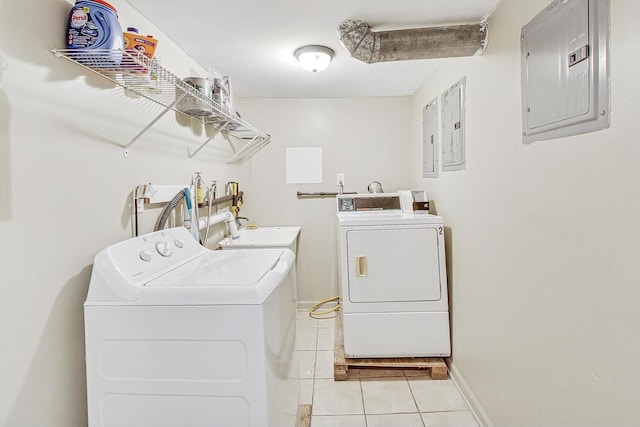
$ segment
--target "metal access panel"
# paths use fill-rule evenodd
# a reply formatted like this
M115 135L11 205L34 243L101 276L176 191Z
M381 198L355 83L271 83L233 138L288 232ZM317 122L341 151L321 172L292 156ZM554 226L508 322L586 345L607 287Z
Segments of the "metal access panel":
M464 170L466 164L465 145L465 98L466 76L442 94L442 171Z
M610 127L610 117L608 59L609 29L609 0L555 0L521 29L521 65L523 142L527 143L591 132Z
M439 155L438 151L439 147L438 105L436 98L423 108L423 178L439 177Z

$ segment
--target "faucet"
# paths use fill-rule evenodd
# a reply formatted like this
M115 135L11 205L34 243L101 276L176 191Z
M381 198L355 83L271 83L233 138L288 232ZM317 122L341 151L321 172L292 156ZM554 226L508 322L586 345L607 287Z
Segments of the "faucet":
M240 220L250 221L249 220L249 218L238 216L236 216L235 219L236 223L238 227L241 227L242 225Z

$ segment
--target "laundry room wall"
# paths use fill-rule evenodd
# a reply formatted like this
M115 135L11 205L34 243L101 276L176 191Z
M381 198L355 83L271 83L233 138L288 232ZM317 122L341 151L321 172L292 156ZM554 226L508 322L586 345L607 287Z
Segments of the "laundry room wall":
M640 420L637 397L640 393L640 309L640 271L636 265L640 247L640 228L638 224L640 176L638 169L640 146L637 141L640 89L637 78L640 58L627 52L635 51L640 3L633 0L611 0L611 128L599 132L524 145L521 141L520 28L548 5L550 0L503 0L489 20L489 47L482 56L445 61L413 99L413 185L426 189L448 228L449 280L452 310L453 375L459 380L487 426L632 426ZM466 75L467 163L464 171L442 172L438 179L421 178L422 107Z
M0 425L8 427L77 427L86 425L86 396L82 304L85 299L94 256L100 249L132 236L130 191L140 183L169 184L189 183L193 171L200 171L206 179L236 180L235 167L227 167L222 143L214 142L190 162L187 154L205 140L201 128L171 113L166 116L132 147L129 157L124 156L122 147L162 110L158 106L132 96L98 76L53 55L49 49L64 47L66 22L73 1L55 0L34 0L27 3L13 0L0 0L0 243L0 344ZM122 0L109 0L118 10L122 26L133 25L159 39L158 54L164 66L179 76L204 75L204 70L182 52L162 33Z
M408 166L411 136L411 97L380 97L355 99L240 99L237 104L255 119L256 126L267 129L272 136L271 145L242 166L239 173L245 194L245 205L240 213L259 225L301 225L298 264L298 298L301 307L337 295L336 214L336 198L297 199L296 192L338 192L336 173L345 173L345 191L366 192L368 184L375 180L381 182L385 191L395 191L409 186L411 175ZM286 148L322 147L322 184L286 184Z

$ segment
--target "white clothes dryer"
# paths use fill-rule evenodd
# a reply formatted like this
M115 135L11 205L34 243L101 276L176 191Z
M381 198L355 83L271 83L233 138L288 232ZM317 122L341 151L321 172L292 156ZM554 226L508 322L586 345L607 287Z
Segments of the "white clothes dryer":
M289 249L269 249L250 251L212 251L199 245L185 228L180 227L147 234L110 246L96 255L87 299L84 305L88 415L89 427L125 427L226 426L265 427L295 426L298 403L298 367L295 346L296 304L294 255Z
M344 350L347 357L447 357L451 353L443 222L441 216L407 213L401 210L399 194L394 193L337 195L337 206L340 302L343 315Z

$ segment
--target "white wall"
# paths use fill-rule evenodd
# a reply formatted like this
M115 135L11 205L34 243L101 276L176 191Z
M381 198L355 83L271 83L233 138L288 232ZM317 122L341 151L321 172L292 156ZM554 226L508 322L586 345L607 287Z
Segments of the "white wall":
M288 99L242 99L239 103L243 111L255 118L255 125L268 130L272 137L271 144L262 152L254 157L241 169L241 184L245 193L245 206L240 213L259 225L302 225L298 264L298 298L302 305L337 295L336 222L336 198L314 199L297 199L296 192L337 192L336 173L345 173L345 191L366 192L368 184L374 180L380 181L387 192L409 187L410 170L407 166L410 148L411 122L411 97L292 100ZM288 147L323 147L323 184L285 184L285 154Z
M525 145L521 144L519 29L548 4L549 0L503 0L489 21L489 47L483 56L443 62L435 76L413 97L413 160L421 157L421 107L461 78L467 76L467 170L442 173L438 179L421 179L418 160L413 162L413 185L427 189L449 229L448 244L453 322L453 365L495 426L636 426L640 417L637 397L640 393L640 272L637 260L640 249L640 227L638 223L640 176L638 169L640 154L636 129L640 91L637 77L640 60L627 52L635 51L640 3L633 0L611 0L611 76L612 122L610 129L585 135Z
M336 294L334 199L297 200L295 191L333 191L336 171L346 173L346 190L364 191L371 180L380 180L388 191L404 187L425 187L448 226L449 275L452 297L454 366L494 425L633 425L640 417L635 397L640 393L639 274L636 264L640 241L637 161L640 155L633 126L637 120L639 88L635 76L640 62L634 54L640 4L632 0L612 0L612 127L606 131L525 146L520 143L519 29L549 1L504 0L490 20L490 47L482 57L444 61L438 72L413 99L387 98L356 100L240 100L242 116L273 135L273 141L263 152L239 168L224 166L223 144L212 144L190 163L186 154L205 138L186 123L167 116L124 157L122 147L159 109L123 95L121 90L52 55L48 49L61 46L70 3L62 0L0 1L0 296L0 426L81 426L86 424L82 303L86 295L93 256L101 248L131 236L129 193L134 185L146 182L165 184L186 182L194 171L202 171L207 181L238 179L247 201L241 213L262 225L302 224L299 299L310 302ZM421 107L465 74L467 78L467 170L443 173L439 179L423 180L420 173ZM323 146L325 184L300 186L284 184L285 147ZM114 1L124 25L134 24L159 38L162 63L182 77L204 72L121 0Z
M192 172L201 171L206 182L238 180L245 195L245 206L240 213L263 225L298 224L303 227L300 252L300 298L312 301L336 294L335 239L335 199L297 201L295 191L335 191L335 172L345 172L348 190L365 191L367 183L378 178L389 190L408 185L411 173L403 166L410 148L411 98L324 101L244 100L238 106L243 118L273 135L273 142L251 161L235 167L226 165L227 143L216 139L190 162L187 154L205 140L202 129L170 113L132 147L126 159L122 147L162 109L123 93L122 89L62 59L55 58L49 49L64 46L64 32L71 3L63 0L38 0L28 3L0 0L0 243L0 340L2 347L0 354L0 425L9 427L56 426L65 427L86 425L86 397L82 303L86 296L93 258L98 250L131 236L131 188L140 183L169 184L189 183ZM157 52L164 66L179 76L204 75L204 71L123 0L112 0L123 26L133 25L160 40ZM325 184L313 186L284 185L284 148L292 146L323 146ZM147 214L145 224L153 224L154 214Z
M147 102L127 97L121 89L67 61L56 58L48 49L64 46L64 34L70 3L62 0L35 0L28 3L11 0L0 0L0 273L0 426L86 426L83 322L82 305L86 295L93 257L101 248L131 236L130 191L139 183L174 184L189 183L193 171L200 171L209 179L236 179L234 168L228 168L216 147L206 148L189 164L187 152L205 140L183 120L178 124L172 112L134 146L129 157L124 157L122 147L160 110ZM122 0L114 0L124 26L134 24L143 32L159 37L158 54L168 68L183 77L204 72Z

